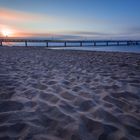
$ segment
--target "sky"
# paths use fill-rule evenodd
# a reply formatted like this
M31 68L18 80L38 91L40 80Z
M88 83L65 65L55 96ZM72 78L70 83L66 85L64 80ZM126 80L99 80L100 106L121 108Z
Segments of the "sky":
M6 32L9 37L41 37L69 39L140 39L140 0L0 0L0 37L6 36Z

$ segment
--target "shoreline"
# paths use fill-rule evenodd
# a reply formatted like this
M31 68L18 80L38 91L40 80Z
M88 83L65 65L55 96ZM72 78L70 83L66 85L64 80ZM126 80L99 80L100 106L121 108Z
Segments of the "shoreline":
M110 52L78 51L72 50L48 50L40 48L33 48L28 51L28 48L22 47L20 49L16 47L0 47L0 139L4 139L8 140L12 139L47 140L104 140L102 139L119 140L125 139L132 140L138 140L140 137L140 109L139 111L140 105L140 54L136 53Z

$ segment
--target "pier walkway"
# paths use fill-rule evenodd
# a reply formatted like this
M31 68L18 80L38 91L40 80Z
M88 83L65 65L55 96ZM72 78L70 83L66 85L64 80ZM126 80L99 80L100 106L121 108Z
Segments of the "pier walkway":
M24 46L28 47L28 43L45 43L46 48L47 47L51 47L50 44L50 43L54 43L54 47L56 42L58 47L59 45L57 44L60 44L60 46L65 47L69 47L73 44L77 44L73 46L77 47L88 46L88 44L90 44L89 46L113 46L111 45L116 46L120 46L124 45L128 46L133 45L140 45L140 40L49 40L33 39L11 39L7 38L9 39L0 39L0 46L3 46L3 43L22 43L26 44Z

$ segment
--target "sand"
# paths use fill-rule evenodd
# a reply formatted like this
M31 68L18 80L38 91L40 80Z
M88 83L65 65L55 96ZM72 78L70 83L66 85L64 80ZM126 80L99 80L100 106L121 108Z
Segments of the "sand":
M139 140L140 138L140 54L129 53L95 52L59 50L49 50L42 48L28 48L20 47L22 48L12 47L1 47L0 50L0 140Z

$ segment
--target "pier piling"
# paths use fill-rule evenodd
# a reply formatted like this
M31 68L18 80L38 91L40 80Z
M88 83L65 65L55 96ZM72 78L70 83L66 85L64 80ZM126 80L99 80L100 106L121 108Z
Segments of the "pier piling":
M82 47L83 42L81 40L80 45Z
M26 40L25 43L26 48L28 45Z
M128 47L130 44L128 40L127 43Z
M67 46L67 42L64 42L64 46L66 47Z
M3 46L2 41L0 41L0 46Z
M46 43L46 47L48 47L48 40Z
M107 40L106 45L107 47L109 45Z

